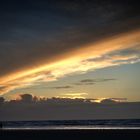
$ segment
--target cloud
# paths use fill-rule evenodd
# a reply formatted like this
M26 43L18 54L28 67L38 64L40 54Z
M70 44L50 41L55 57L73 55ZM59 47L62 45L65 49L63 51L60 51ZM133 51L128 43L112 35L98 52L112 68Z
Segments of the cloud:
M127 100L127 98L109 98L118 102L126 102Z
M69 85L65 86L61 86L51 87L49 88L60 89L65 89L72 88L72 86L67 86Z
M76 83L73 84L76 85L94 85L95 83L104 82L118 80L114 78L103 78L101 79L84 79Z
M118 35L118 36L110 38L91 44L84 46L83 46L79 49L74 50L76 51L71 51L68 53L64 53L62 59L58 59L58 60L51 63L46 63L39 65L41 66L36 67L36 65L31 68L25 69L15 72L12 73L2 77L0 77L0 85L2 85L0 89L0 94L4 94L12 90L19 88L27 87L35 85L38 85L43 82L47 82L56 80L65 76L67 76L73 74L85 73L92 70L93 71L99 69L108 67L113 66L118 66L124 64L130 64L138 62L140 62L140 41L139 43L140 32L138 31L134 31L127 33ZM113 79L97 79L91 82L93 82L103 82L111 80L115 80ZM90 82L87 84L91 84L92 83Z
M115 100L111 99L104 99L100 101L102 102L100 103L106 104L110 104L117 103Z
M121 103L126 103L127 102L127 98L97 98L99 99L95 99L94 102L103 103L104 104L108 104Z
M80 81L80 82L85 83L96 82L94 83L99 82L103 82L117 80L114 78L104 78L102 79L85 79Z
M86 83L82 82L79 82L75 83L72 84L76 85L80 85L78 86L83 85L94 85L96 83L90 82L84 82Z
M61 95L65 95L72 96L76 96L79 95L77 96L82 95L87 95L87 93L68 93L64 94Z
M93 85L95 83L90 82L88 83L84 83L84 85Z
M110 52L101 56L95 58L91 58L84 61L93 62L102 62L103 60L107 61L106 60L110 61L110 59L113 63L117 62L116 63L120 61L120 63L123 62L127 61L126 62L131 60L134 61L138 59L139 59L140 50L139 47L140 49L140 44L138 43L137 45L137 43L133 46L128 46L128 48L122 49L115 51Z
M20 97L21 97L21 101L26 102L31 102L33 98L31 94L21 94Z
M88 94L89 93L79 92L72 92L68 93L61 93L60 96L57 97L47 98L40 96L35 96L31 94L26 93L26 94L21 93L19 94L14 95L14 96L11 100L7 101L6 101L4 97L0 97L0 100L1 104L8 103L10 103L14 101L15 103L19 103L19 104L21 103L27 105L25 104L31 103L35 104L40 102L41 103L42 101L48 103L60 103L58 104L62 103L62 104L64 103L69 104L69 102L76 103L78 103L80 101L82 103L102 103L106 104L111 103L122 103L127 102L127 98L95 98L97 99L93 98L87 98Z
M81 80L80 82L85 83L93 82L95 80L91 79L83 79L85 80Z
M2 103L3 105L5 101L4 97L0 97L0 106Z
M111 66L117 66L123 64L127 64L139 62L139 55L136 50L136 45L139 51L139 37L140 39L139 30L140 25L139 16L140 10L137 3L133 2L117 1L110 2L107 0L99 2L97 0L89 1L74 0L68 1L62 1L54 0L49 2L47 1L40 1L34 0L20 2L16 0L14 1L3 2L0 6L0 17L2 22L0 22L0 85L4 85L0 90L1 95L18 88L24 88L45 82L53 81L72 73L83 73L89 71ZM121 50L125 50L120 53ZM115 54L116 52L120 54Z
M79 98L86 99L86 95L87 97L88 93L83 93L80 92L76 93L66 93L60 94L60 98L67 98L74 99Z
M106 99L102 99L101 98L100 103L107 104L119 103L123 103L127 102L127 98L104 98Z
M113 98L108 98L102 99L100 100L102 101L97 103L95 99L81 98L63 98L59 97L45 98L36 97L30 94L23 94L19 95L21 98L17 100L13 100L7 101L2 97L0 97L0 121L10 121L14 120L17 121L21 120L22 121L26 120L30 121L35 120L77 120L108 119L130 119L139 118L140 116L140 102L118 102L113 99ZM80 93L75 93L75 95L80 95ZM116 99L124 99L122 98L114 98ZM84 92L83 95L87 95Z

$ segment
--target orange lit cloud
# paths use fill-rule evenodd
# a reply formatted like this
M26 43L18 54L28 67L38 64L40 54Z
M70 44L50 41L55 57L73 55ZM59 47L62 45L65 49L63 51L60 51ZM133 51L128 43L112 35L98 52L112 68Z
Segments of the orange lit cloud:
M85 97L89 94L87 93L83 93L80 92L76 93L67 93L61 94L60 98L69 98L73 99L78 98L84 98L82 99L87 98Z
M58 56L58 61L54 61L51 63L44 63L44 61L37 67L33 66L32 68L28 68L28 67L22 70L8 74L0 78L0 93L1 95L15 89L20 88L31 86L45 82L53 81L70 74L83 73L84 73L90 70L94 70L107 67L120 65L124 64L128 64L135 63L140 61L140 31L138 30L139 31L135 31L118 35L119 36L114 36L111 38L105 39L99 42L94 43L92 44L88 44L84 46L81 46L81 48L71 52L63 54L61 57L61 60Z

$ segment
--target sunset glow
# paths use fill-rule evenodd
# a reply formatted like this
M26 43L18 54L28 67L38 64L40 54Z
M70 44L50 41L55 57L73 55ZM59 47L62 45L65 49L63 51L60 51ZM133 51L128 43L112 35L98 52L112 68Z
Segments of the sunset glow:
M98 42L88 46L83 46L78 50L73 51L75 52L70 52L66 55L65 53L63 60L57 61L51 64L43 64L39 66L36 68L29 69L27 68L24 70L13 73L3 77L1 77L0 81L0 85L2 85L3 89L1 90L1 94L3 94L17 88L23 88L21 87L31 86L35 83L39 84L39 82L47 82L52 81L65 76L69 74L73 74L77 72L86 72L90 70L94 70L106 67L114 66L124 64L131 63L135 63L140 61L140 56L138 52L140 51L140 47L136 47L138 43L139 45L140 31L135 31L137 32L131 32L128 34L123 34L117 37L115 37ZM138 53L136 54L129 54L125 55L121 54L110 54L119 51L123 51L131 49L134 50ZM108 58L103 59L101 59L97 61L95 60L102 57L108 54ZM118 63L114 63L115 60Z
M108 119L109 124L113 120L118 123L122 121L134 119L131 123L135 123L138 118L138 126L140 123L140 8L138 3L133 0L81 0L38 0L25 0L21 1L17 0L5 0L0 3L0 128L2 128L1 122L5 121L4 124L8 123L8 121L15 121L22 122L24 128L29 126L24 122L38 120L35 124L41 129L45 127L49 128L47 121L51 121L56 125L56 120L61 122L68 123L64 120L70 120L70 122L74 120L79 121L83 123L83 119L90 126L91 120L104 120ZM119 122L114 120L119 118Z

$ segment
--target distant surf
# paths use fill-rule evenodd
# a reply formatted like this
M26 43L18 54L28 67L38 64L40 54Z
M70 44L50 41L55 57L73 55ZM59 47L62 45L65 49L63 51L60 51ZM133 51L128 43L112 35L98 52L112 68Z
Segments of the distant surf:
M18 130L25 129L59 129L140 129L140 119L111 119L109 120L59 120L41 121L5 121L1 122L2 124L2 129L20 129Z

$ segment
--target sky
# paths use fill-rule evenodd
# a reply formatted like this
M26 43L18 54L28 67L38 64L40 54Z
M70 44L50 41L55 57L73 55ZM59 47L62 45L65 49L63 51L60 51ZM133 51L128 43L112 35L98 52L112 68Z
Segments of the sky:
M100 100L107 98L120 98L120 100L125 98L130 102L135 102L140 101L140 30L140 10L139 5L137 2L130 0L126 1L118 0L74 0L68 1L46 0L47 1L27 0L21 1L15 0L5 0L0 2L0 96L8 100L16 99L19 95L27 93L36 96L48 98L57 97L64 98L91 98Z

